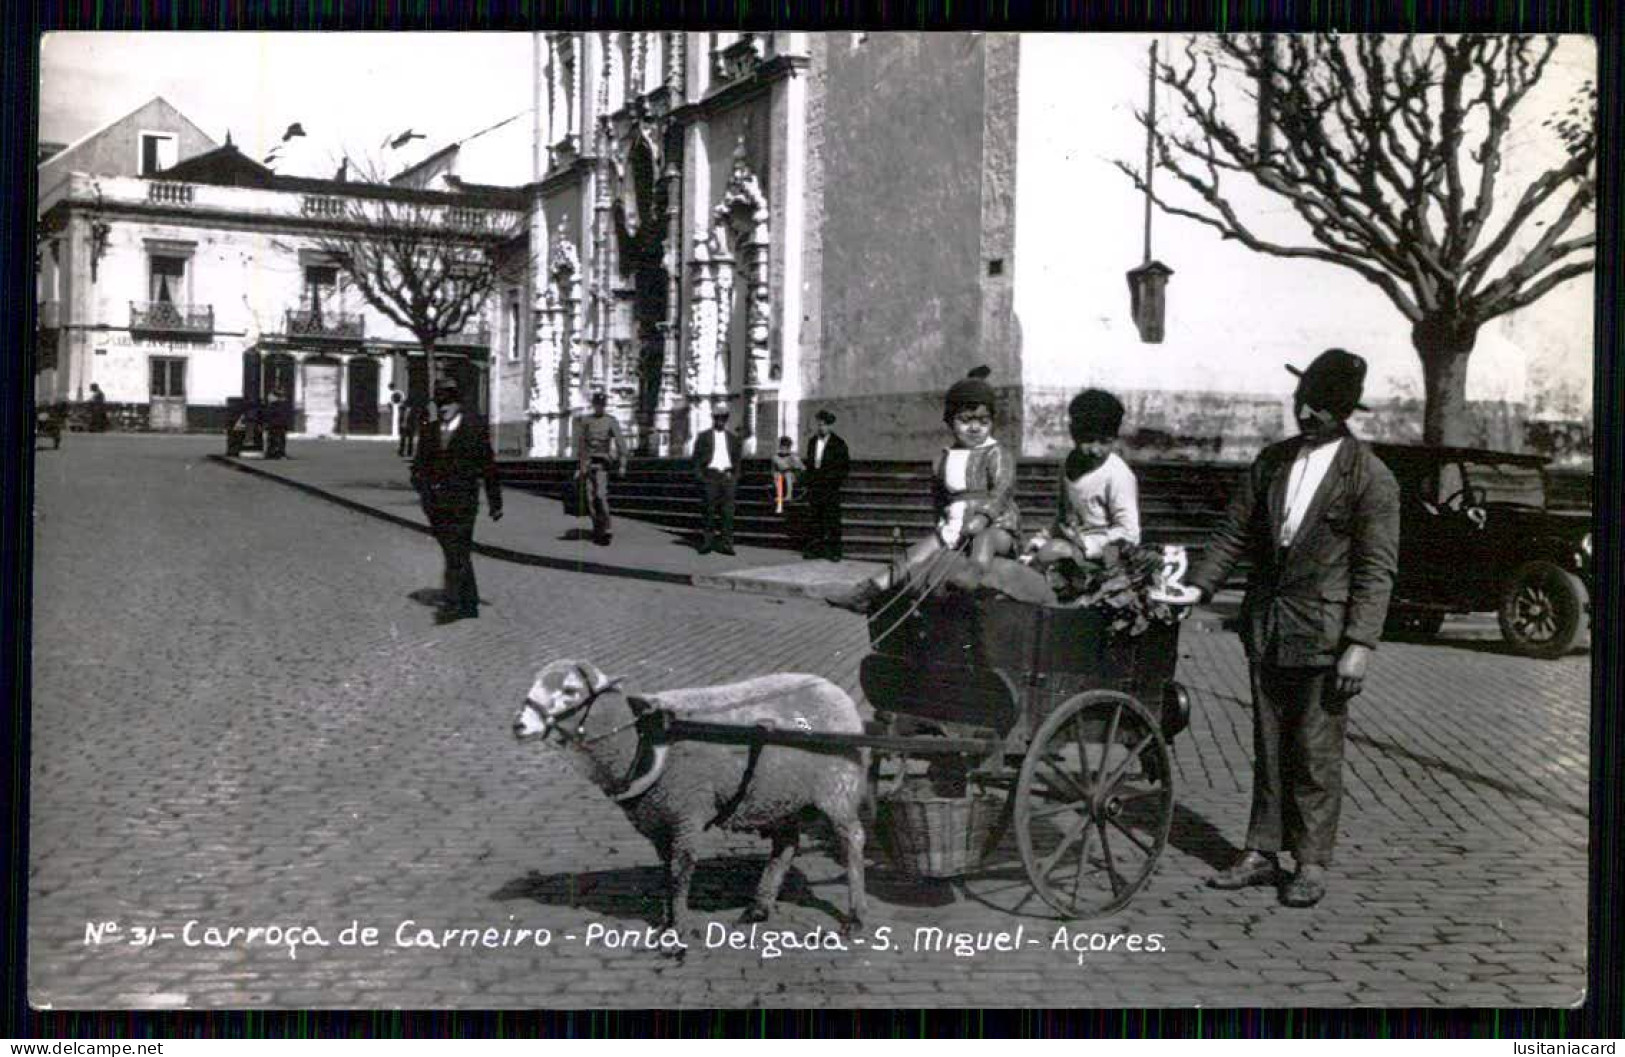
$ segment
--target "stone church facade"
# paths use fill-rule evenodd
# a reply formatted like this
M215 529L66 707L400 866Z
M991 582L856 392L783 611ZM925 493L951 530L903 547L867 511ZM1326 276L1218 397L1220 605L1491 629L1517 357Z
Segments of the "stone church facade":
M537 275L527 404L529 454L566 454L572 418L601 390L642 452L680 454L718 399L729 403L757 453L769 450L780 435L800 436L818 407L830 407L866 452L903 451L937 432L934 395L975 364L989 362L1001 384L1019 391L1018 364L1009 356L1010 294L1001 263L1009 258L1014 134L1014 40L991 37L912 35L877 42L866 33L545 33L538 59L539 198L532 229ZM1008 114L987 103L1008 90ZM887 92L867 90L877 75L888 81Z

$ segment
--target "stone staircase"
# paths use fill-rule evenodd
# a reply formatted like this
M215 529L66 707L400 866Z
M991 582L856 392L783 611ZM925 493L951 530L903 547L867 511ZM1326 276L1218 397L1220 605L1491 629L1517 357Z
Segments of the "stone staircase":
M891 554L894 529L903 545L926 533L934 522L929 461L854 460L843 494L845 554L855 559L884 560ZM1195 558L1245 467L1185 462L1145 462L1133 464L1140 483L1143 536L1147 542L1185 544ZM701 521L700 494L686 459L632 458L625 478L611 478L611 505L615 515L657 524L697 536ZM774 512L771 471L767 459L746 459L736 498L735 539L739 544L799 549L807 511L797 498L782 517ZM1023 459L1018 466L1017 500L1022 510L1024 530L1034 531L1050 521L1056 506L1058 465L1051 459ZM499 474L505 486L562 499L575 468L570 459L499 460Z

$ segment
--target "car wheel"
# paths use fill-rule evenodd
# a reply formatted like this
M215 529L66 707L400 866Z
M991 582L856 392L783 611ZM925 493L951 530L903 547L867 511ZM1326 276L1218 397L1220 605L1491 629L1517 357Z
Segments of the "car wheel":
M1520 567L1505 588L1498 614L1501 632L1508 643L1521 655L1547 659L1559 657L1571 649L1578 637L1585 617L1586 593L1584 585L1579 579L1556 564L1548 561L1532 561Z

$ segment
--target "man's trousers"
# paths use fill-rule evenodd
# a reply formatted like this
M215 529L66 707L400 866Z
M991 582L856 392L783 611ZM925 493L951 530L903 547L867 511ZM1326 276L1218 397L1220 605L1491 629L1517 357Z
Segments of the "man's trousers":
M1254 663L1250 667L1254 708L1254 784L1247 847L1263 851L1291 851L1299 864L1330 864L1337 836L1342 793L1347 699L1335 693L1335 668L1284 668Z
M702 484L704 503L702 530L702 545L709 546L715 543L731 548L733 544L734 514L736 481L732 475L708 469L703 473Z
M473 616L478 613L479 593L471 556L474 530L474 518L454 518L431 515L431 526L435 537L442 547L444 558L443 599L441 605L443 609Z
M609 479L608 464L594 459L589 466L586 473L589 495L589 509L593 524L594 536L601 537L611 534L613 527L612 518L608 501Z

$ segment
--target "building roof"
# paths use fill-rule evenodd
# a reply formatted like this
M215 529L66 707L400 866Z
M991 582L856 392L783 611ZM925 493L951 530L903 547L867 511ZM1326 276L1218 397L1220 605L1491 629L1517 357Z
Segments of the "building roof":
M527 195L520 189L468 186L457 192L432 191L363 182L280 175L243 154L235 145L228 145L186 160L157 175L160 179L219 186L234 186L366 198L503 209L524 209Z
M106 123L67 145L39 163L41 169L55 165L72 155L78 148L91 141L124 122L133 118L155 104L159 104L188 125L200 136L210 143L214 142L212 138L167 100L160 95L153 97L131 111Z

